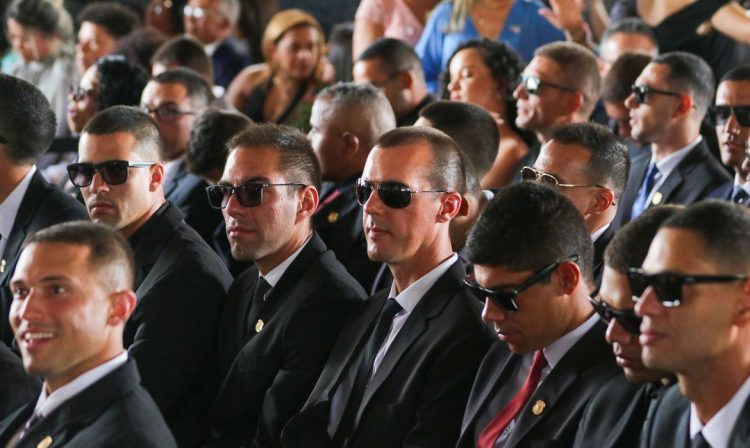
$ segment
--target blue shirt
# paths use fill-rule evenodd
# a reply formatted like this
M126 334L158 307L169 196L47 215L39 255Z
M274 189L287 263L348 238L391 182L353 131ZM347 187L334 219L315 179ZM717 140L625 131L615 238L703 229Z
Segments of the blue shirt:
M446 69L448 61L458 46L465 41L481 38L470 16L467 16L465 26L461 32L445 32L450 22L452 2L445 2L438 5L431 14L415 50L421 59L428 87L431 93L438 93L440 73ZM518 53L522 60L527 63L532 59L535 49L550 42L565 40L564 33L551 24L548 20L539 14L539 9L544 6L537 0L516 0L511 7L502 30L497 40L505 43Z

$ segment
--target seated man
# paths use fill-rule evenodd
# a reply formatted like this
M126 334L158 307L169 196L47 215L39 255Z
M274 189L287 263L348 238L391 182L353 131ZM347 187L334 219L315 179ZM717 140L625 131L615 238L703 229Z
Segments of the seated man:
M582 216L568 199L553 189L532 183L523 183L506 188L496 195L484 210L468 239L468 257L473 264L477 282L472 288L486 300L482 319L494 326L499 342L491 347L479 368L465 413L458 447L474 447L571 446L584 410L594 392L620 372L604 339L605 328L587 300L592 282L592 242Z
M692 206L666 221L656 235L640 270L631 270L628 274L631 289L644 291L636 305L636 313L643 318L640 337L644 365L648 368L676 372L679 385L668 390L658 402L645 427L641 447L732 447L747 446L750 429L750 212L747 207L720 201L707 201Z
M59 446L160 447L176 447L175 441L153 400L140 384L136 363L123 348L123 329L136 305L137 298L133 291L134 265L132 252L123 237L101 225L79 221L54 226L39 232L28 239L11 283L13 298L10 320L28 372L45 380L41 395L0 423L0 445L21 448Z

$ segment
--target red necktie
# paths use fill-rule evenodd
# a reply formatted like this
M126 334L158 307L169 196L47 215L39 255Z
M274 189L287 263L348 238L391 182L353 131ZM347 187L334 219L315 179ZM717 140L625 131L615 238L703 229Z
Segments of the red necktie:
M539 382L542 370L548 364L541 350L535 352L529 373L524 384L509 403L503 408L487 426L480 435L477 448L493 448L497 440L503 431L523 407L535 390Z

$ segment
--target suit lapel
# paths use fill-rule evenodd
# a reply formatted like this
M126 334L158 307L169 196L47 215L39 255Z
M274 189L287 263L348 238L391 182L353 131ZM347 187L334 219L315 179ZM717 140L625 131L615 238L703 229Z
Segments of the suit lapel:
M169 240L171 235L183 221L184 217L177 207L167 201L150 219L138 232L142 236L139 242L133 249L137 268L139 272L137 273L138 281L136 285L136 292L139 299L143 294L140 288L151 267L159 257L164 247Z
M649 207L670 202L672 202L674 194L687 178L689 178L690 173L696 166L700 164L704 154L706 151L704 147L705 143L702 141L691 149L670 174L654 195L652 201L648 205Z
M36 400L34 400L29 403L8 416L0 423L0 446L5 447L10 440L21 427L31 416L36 404Z
M644 179L651 159L650 150L649 153L644 154L634 159L630 174L629 185L625 192L621 201L622 206L620 212L622 218L619 222L623 223L629 221L632 211L633 202L634 203Z
M168 183L164 188L164 193L165 197L169 199L172 194L176 191L181 181L187 174L185 167L184 159L177 163L179 163L173 175Z

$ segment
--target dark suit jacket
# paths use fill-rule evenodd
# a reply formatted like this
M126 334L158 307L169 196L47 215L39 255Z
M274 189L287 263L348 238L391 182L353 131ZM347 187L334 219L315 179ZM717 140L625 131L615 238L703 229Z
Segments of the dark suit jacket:
M244 68L251 64L251 59L241 51L237 47L230 39L226 39L216 49L211 57L213 63L214 77L214 84L227 88L236 75Z
M590 399L604 384L622 371L615 365L613 352L603 337L607 326L598 321L565 355L534 392L517 416L515 425L506 442L505 447L571 447L583 412ZM478 371L465 413L458 447L473 447L475 443L477 420L485 411L490 401L517 370L523 355L512 353L506 344L499 341L490 348ZM542 399L546 404L541 415L537 416L532 413L533 404ZM498 413L499 409L490 412Z
M609 243L614 236L615 230L611 224L608 229L594 241L593 246L594 250L593 259L593 274L596 286L600 286L604 265L604 254Z
M10 345L14 337L7 318L12 300L9 285L21 252L22 244L26 238L37 231L58 223L75 220L88 220L89 216L83 205L54 186L48 184L38 170L33 176L21 203L11 231L7 238L4 253L0 255L0 259L5 261L5 267L0 274L0 311L3 317L0 321L0 339L6 344Z
M681 204L688 205L705 198L720 185L733 181L725 169L709 151L705 141L701 141L676 167L658 190L661 199L659 204ZM650 151L632 160L630 172L626 189L622 196L616 217L613 222L616 230L628 222L632 213L632 208L647 172L651 157ZM659 205L652 201L650 205Z
M154 402L148 394L139 384L140 380L135 362L131 359L124 365L116 369L68 400L29 429L28 433L15 448L31 448L44 446L63 447L120 447L124 448L141 447L167 448L177 446ZM5 446L11 438L32 415L36 402L35 399L0 423L0 446ZM45 445L41 442L46 438L53 443Z
M675 448L690 448L689 427L690 402L680 393L679 386L675 384L667 389L657 402L644 427L644 436L640 447L651 448L660 448L664 447ZM750 440L750 398L744 404L733 429L729 441L728 448L742 448L747 447Z
M165 203L129 240L134 250L137 269L136 295L139 301L125 327L124 342L132 357L137 360L144 388L151 394L181 446L198 445L207 431L205 420L211 398L204 386L204 377L213 366L216 328L221 305L232 279L223 263L193 229L186 224L180 211L173 204Z
M229 447L248 446L260 447L279 446L281 430L291 416L301 409L321 371L340 330L351 310L366 297L364 290L336 259L315 233L312 238L283 274L278 283L268 292L260 314L252 318L253 323L260 317L266 324L260 332L246 331L247 318L259 273L253 265L232 284L222 316L219 341L220 372L229 371L224 380L211 413L212 445Z
M633 384L622 375L618 375L608 382L592 399L585 411L575 439L574 448L630 448L637 447L650 405L656 397L658 389L654 384Z
M34 400L39 394L41 386L41 382L35 377L28 375L25 371L21 359L11 351L4 343L0 342L0 420L5 418L20 407Z
M390 346L364 395L346 447L375 448L405 446L428 447L453 447L458 437L461 417L476 370L482 357L495 337L481 320L481 305L463 285L465 270L462 261L456 261L421 299ZM331 402L343 375L347 375L370 334L371 324L376 320L388 293L384 291L369 299L359 312L345 326L318 381L303 410L289 421L282 435L284 446L290 448L301 447L310 448L331 446L327 431Z
M218 225L224 222L220 211L211 207L206 192L207 183L200 177L188 172L183 160L168 183L164 185L165 198L178 207L184 216L186 223L192 227L210 246L213 242L213 235Z
M734 190L734 182L730 182L722 185L715 189L707 195L706 199L717 199L731 201Z
M357 203L354 188L354 181L340 187L341 194L317 211L313 219L313 226L329 249L333 251L337 258L366 291L370 291L381 263L371 261L367 254L367 246L362 223L362 207Z

